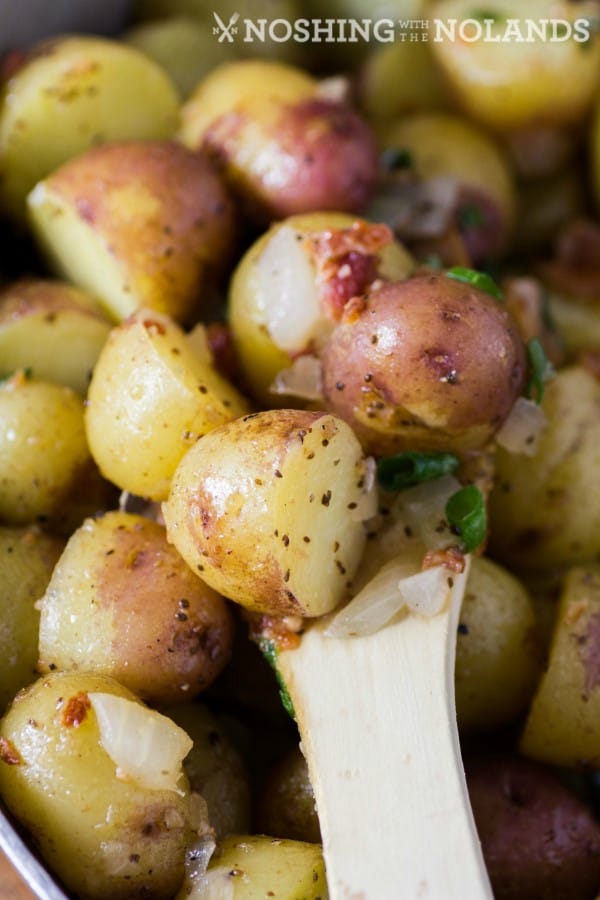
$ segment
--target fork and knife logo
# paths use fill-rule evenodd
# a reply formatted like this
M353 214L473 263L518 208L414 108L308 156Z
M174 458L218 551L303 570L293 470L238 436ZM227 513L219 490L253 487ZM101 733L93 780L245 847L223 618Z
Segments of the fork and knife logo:
M239 11L234 13L230 16L228 24L225 24L217 12L213 12L213 16L217 24L213 28L213 33L218 35L218 42L220 43L226 41L233 43L238 30L236 22L237 23L240 17Z

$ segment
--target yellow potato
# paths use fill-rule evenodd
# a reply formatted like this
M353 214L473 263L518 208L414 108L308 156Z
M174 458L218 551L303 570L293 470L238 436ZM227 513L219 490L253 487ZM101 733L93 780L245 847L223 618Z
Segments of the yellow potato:
M31 683L36 676L38 658L39 612L34 605L45 590L56 562L62 550L62 542L56 538L43 534L35 527L21 529L0 527L0 713L20 689Z
M246 411L245 403L238 393L211 365L192 350L182 330L166 316L150 310L140 310L112 332L98 360L90 386L86 411L86 428L91 451L103 474L121 488L135 494L157 500L166 498L172 476L181 458L200 436Z
M13 377L0 383L0 521L10 524L26 524L62 513L64 505L74 490L80 491L90 473L91 459L85 435L83 404L81 398L70 388L30 379L20 369Z
M574 5L564 0L552 3L551 18L547 0L530 0L520 19L520 8L511 0L493 0L478 14L469 0L440 0L431 6L430 17L447 25L455 20L459 32L447 37L443 30L434 30L430 43L447 83L463 110L474 120L499 132L535 125L568 126L583 119L595 95L600 71L600 41L596 32L592 31L590 40L582 41L591 29L574 29L574 21L595 15L595 3L585 2ZM556 25L556 38L550 22L547 40L533 34L528 42L527 19L539 25L550 18L563 21ZM517 31L508 32L510 19L517 20ZM489 27L492 40L475 39L481 34L486 36ZM485 18L492 21L486 26Z
M26 196L36 183L66 161L99 142L132 139L147 140L171 137L177 127L178 96L166 73L156 64L138 51L119 42L88 36L60 37L41 44L32 50L26 61L6 83L0 102L0 154L2 177L0 181L0 205L13 216L24 218Z
M71 893L85 900L131 900L133 896L170 900L183 881L185 849L193 837L189 787L180 767L182 757L192 744L187 735L166 718L142 706L135 696L110 678L93 675L57 673L43 678L19 695L0 723L0 792L5 803L41 851L42 857ZM100 720L97 695L119 705ZM164 775L156 768L166 761L170 764ZM141 776L140 765L145 763L146 773Z
M206 435L185 455L174 476L168 502L162 505L169 538L194 571L219 592L246 607L273 615L319 616L332 610L342 599L359 562L366 538L359 504L369 490L366 464L357 439L347 425L328 413L278 409L241 418Z
M192 318L200 304L207 281L228 259L233 232L233 209L218 175L204 157L169 141L133 141L101 145L76 157L38 183L27 199L33 230L55 273L95 295L116 322L143 306L163 311L179 321Z
M599 664L600 642L600 568L592 563L571 570L566 577L553 634L548 665L534 698L521 740L521 749L524 754L553 765L570 767L579 766L598 768L600 764L600 689Z
M485 557L475 557L472 561L467 587L461 610L457 639L455 678L457 717L462 732L496 728L515 720L526 708L533 693L541 665L541 643L537 632L534 611L526 590L519 581L506 570Z
M82 395L86 394L94 365L109 333L111 325L94 301L80 290L61 282L37 279L25 279L9 285L0 291L0 363L4 376L19 368L28 369L34 377L68 386Z
M424 110L442 109L448 104L441 75L435 64L429 41L398 41L398 42L375 45L359 71L357 87L360 107L368 118L382 124L399 115Z
M278 373L290 367L298 354L308 352L318 353L334 322L340 317L344 302L362 291L375 279L402 280L412 271L414 263L404 248L379 226L374 226L349 214L332 212L297 215L275 224L251 246L235 269L230 285L228 318L244 379L252 393L267 406L275 405L275 396L270 390Z
M191 699L215 680L230 658L233 635L233 620L226 602L195 575L167 541L164 528L153 521L127 512L110 512L95 520L87 519L71 537L56 567L40 604L41 612L39 647L41 672L80 670L111 676L144 699L155 704Z
M578 563L594 558L600 550L600 506L594 475L600 465L600 383L591 373L577 365L562 369L546 387L542 405L547 421L534 456L512 454L499 446L496 455L496 482L489 499L491 539L491 553L509 566L535 570Z

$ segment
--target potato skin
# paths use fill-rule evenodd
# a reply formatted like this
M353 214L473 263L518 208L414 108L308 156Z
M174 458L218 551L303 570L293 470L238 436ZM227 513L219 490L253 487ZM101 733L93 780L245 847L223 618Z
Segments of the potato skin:
M348 105L317 96L317 82L290 66L267 61L251 60L221 65L202 82L182 110L181 140L189 147L203 149L221 164L227 181L255 218L265 221L316 210L356 211L363 207L374 189L377 167L377 151L374 137L365 122Z
M423 274L399 283L389 283L348 305L343 321L333 332L322 353L325 406L350 423L367 451L380 456L409 449L466 451L482 446L503 422L524 385L526 370L525 350L512 319L500 305L488 295L464 283L436 274Z
M56 673L37 680L34 685L20 693L0 723L0 790L3 800L40 849L44 859L70 892L85 900L170 900L183 880L185 848L193 838L189 787L182 776L179 783L183 794L170 790L148 788L118 777L116 764L101 745L99 726L87 696L91 691L112 694L138 703L134 695L110 678L84 673Z
M225 601L193 573L166 539L164 528L155 522L126 512L111 512L97 520L88 519L71 537L43 597L40 630L40 671L76 669L111 676L143 698L154 703L175 702L194 697L214 680L229 660L233 635L233 620Z
M518 758L499 756L467 760L466 773L471 803L495 897L499 900L586 900L594 896L600 882L600 826L586 806L549 771L543 767Z
M28 201L34 230L55 271L98 297L114 320L120 321L142 305L167 313L179 321L187 320L197 309L205 282L228 261L233 234L233 207L219 176L206 158L170 141L129 141L107 144L93 148L71 160L47 177L31 194ZM79 225L78 237L83 248L93 239L106 248L115 268L114 282L98 263L82 269L76 246L63 240L54 220L53 209L68 207Z

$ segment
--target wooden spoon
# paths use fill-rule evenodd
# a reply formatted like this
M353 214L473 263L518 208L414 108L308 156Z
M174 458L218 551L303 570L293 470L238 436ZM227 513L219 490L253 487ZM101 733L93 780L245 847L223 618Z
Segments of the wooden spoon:
M454 668L458 620L468 571L454 577L445 610L430 619L409 612L373 635L342 639L325 637L327 622L318 621L304 634L299 648L278 653L278 668L292 700L313 785L322 833L331 900L391 900L421 898L452 900L483 900L493 898L470 806L460 752L454 700Z

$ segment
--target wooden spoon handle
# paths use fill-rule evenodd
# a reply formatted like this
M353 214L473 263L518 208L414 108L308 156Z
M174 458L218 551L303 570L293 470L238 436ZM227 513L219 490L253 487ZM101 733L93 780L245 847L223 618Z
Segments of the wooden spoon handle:
M455 577L446 611L429 619L410 613L369 637L338 639L324 637L325 623L319 622L303 636L300 648L279 653L278 666L293 702L320 818L330 894L332 900L395 900L399 897L456 900L487 900L492 894L470 806L460 752L454 702L454 668L457 625L467 573Z

